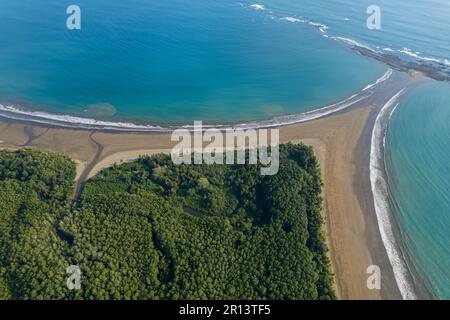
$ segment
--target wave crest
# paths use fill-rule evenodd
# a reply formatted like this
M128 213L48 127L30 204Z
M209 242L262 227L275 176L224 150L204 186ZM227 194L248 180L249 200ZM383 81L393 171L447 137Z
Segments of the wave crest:
M0 104L0 117L17 120L71 128L97 129L104 130L138 132L169 132L178 126L169 126L165 127L152 125L138 124L127 122L112 122L68 115L51 114L46 112L24 110L11 105L4 105ZM272 127L305 122L320 118L345 109L366 98L368 90L376 86L389 79L392 74L392 69L388 69L385 74L373 83L368 85L359 92L337 103L310 111L299 114L275 117L273 119L239 124L235 125L218 125L214 127L222 129L233 128L255 128ZM206 127L212 127L214 126L203 126Z
M376 119L372 134L370 157L370 178L375 210L381 237L394 273L395 280L404 300L415 300L417 297L409 280L410 275L407 266L397 245L391 220L390 213L388 184L385 178L384 152L386 139L386 133L387 125L392 114L398 105L398 99L404 94L405 88L395 95L384 105Z

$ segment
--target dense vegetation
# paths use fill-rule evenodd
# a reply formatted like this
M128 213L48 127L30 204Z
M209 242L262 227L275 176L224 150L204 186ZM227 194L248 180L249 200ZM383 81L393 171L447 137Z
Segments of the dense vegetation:
M0 299L292 299L324 299L335 298L322 225L320 192L322 186L317 161L309 147L289 144L280 148L280 172L274 176L261 176L259 166L192 165L174 166L168 156L160 155L106 169L87 182L76 206L72 205L72 184L75 174L74 164L64 156L28 150L14 151L0 151ZM81 290L68 290L66 268L70 265L78 265L82 271Z

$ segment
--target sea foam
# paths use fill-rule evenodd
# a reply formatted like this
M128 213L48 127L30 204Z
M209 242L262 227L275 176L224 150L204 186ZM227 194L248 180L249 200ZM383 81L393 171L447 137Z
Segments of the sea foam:
M318 29L319 30L323 33L326 33L326 29L327 31L329 28L327 25L309 20L307 19L306 19L287 16L279 18L281 21L285 21L293 23L297 23L306 24Z
M401 49L394 49L387 47L383 48L377 47L378 51L374 49L369 46L358 41L347 37L331 35L327 32L329 28L327 25L302 18L298 18L290 16L284 16L282 17L278 17L278 19L289 22L294 23L298 23L307 24L317 29L321 32L323 37L335 40L346 44L352 47L359 47L364 48L371 51L375 53L387 52L398 55L398 53L412 57L419 61L428 62L442 66L446 68L450 69L450 60L446 58L439 58L427 56L420 55L420 52L415 52L406 47ZM254 4L249 6L257 10L267 11L266 7L260 4ZM272 19L277 18L277 17L273 11L270 11L270 15ZM344 18L341 20L347 21L351 20L348 18Z
M364 91L370 89L375 86L389 79L393 72L392 69L388 69L386 73L383 76L376 80L376 82L365 87L362 91Z
M398 101L405 91L404 88L395 95L384 105L376 119L372 133L370 157L370 178L375 210L381 237L394 273L395 279L402 296L406 300L411 300L418 299L409 280L409 272L400 250L396 242L393 225L390 215L389 194L388 185L385 176L384 152L386 140L386 132L388 123L391 116L398 105Z
M250 6L250 7L256 10L258 10L265 11L266 9L264 5L260 4L253 4L251 5Z
M119 122L105 121L88 118L59 114L52 114L45 112L24 110L12 105L6 105L0 104L0 117L30 122L57 126L60 127L77 128L132 132L169 132L181 126L161 126L141 124L137 124L129 122ZM332 114L345 109L363 100L368 96L367 91L382 83L390 78L392 74L392 70L388 69L385 74L378 79L372 84L370 84L357 93L339 102L303 113L276 117L272 119L231 125L206 125L203 127L213 127L221 129L236 128L243 128L241 129L254 128L273 127L310 121ZM192 125L185 125L184 128L190 128Z
M421 56L419 52L414 52L410 49L408 48L404 48L400 50L397 51L399 52L409 56L415 58L419 60L427 61L435 63L440 64L447 66L450 66L450 60L446 59L441 59L430 57L425 56Z

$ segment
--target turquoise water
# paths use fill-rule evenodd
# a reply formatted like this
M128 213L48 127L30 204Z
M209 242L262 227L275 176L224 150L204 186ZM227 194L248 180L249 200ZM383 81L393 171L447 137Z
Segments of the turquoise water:
M372 31L366 28L367 6L374 4L372 0L287 0L257 1L169 0L87 1L44 0L22 1L0 0L0 103L10 102L19 107L102 119L159 122L190 122L197 120L219 122L269 118L276 115L301 112L342 99L358 91L383 74L387 67L356 54L346 44L351 40L375 50L395 55L403 59L435 64L443 68L450 68L450 2L446 0L376 0L382 11L382 30ZM398 224L410 267L421 284L437 298L449 298L450 191L449 184L450 134L450 88L448 84L431 83L419 88L404 100L393 115L387 143L387 163L396 210L393 214ZM75 2L82 8L82 31L68 31L65 27L67 6Z
M435 296L444 299L450 299L450 83L429 83L418 88L402 101L392 116L387 137L386 159L393 196L396 206L395 216L400 227L402 239L408 256L417 272L425 280L418 282Z
M251 2L198 0L194 1L172 0L87 1L34 0L30 1L0 1L0 101L12 101L22 107L92 117L112 119L148 120L154 122L230 121L269 118L275 115L297 113L342 99L356 92L383 74L387 67L368 59L357 57L351 50L320 37L320 31L307 25L301 25L271 18L251 7ZM66 7L74 2L81 7L83 29L69 32L66 27Z
M346 0L303 0L299 1L287 0L271 0L269 1L256 1L285 15L301 17L321 22L330 27L329 33L333 35L352 39L375 50L379 50L390 54L394 54L405 60L414 60L418 57L423 57L422 61L429 62L438 61L450 67L450 43L449 39L450 29L450 2L446 0L360 0L356 1ZM369 30L366 26L367 15L366 11L369 5L378 5L381 10L381 30Z

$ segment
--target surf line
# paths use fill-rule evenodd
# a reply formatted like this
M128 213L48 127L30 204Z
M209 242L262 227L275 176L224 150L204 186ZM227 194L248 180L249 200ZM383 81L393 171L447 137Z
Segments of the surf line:
M394 275L397 285L404 300L416 300L417 298L410 280L410 275L406 263L402 257L402 254L396 242L392 221L390 215L389 195L388 186L386 179L384 156L386 141L387 128L390 117L397 107L399 98L404 94L406 89L402 89L389 100L382 108L375 121L372 133L370 156L370 178L377 221L382 240L392 267Z
M178 128L183 128L194 131L192 126L180 125L170 125L164 126L160 125L140 124L129 122L121 122L105 121L89 118L60 114L53 114L42 111L28 111L12 105L4 105L0 103L0 118L4 118L13 120L52 126L62 128L67 128L106 131L127 132L171 132ZM388 69L385 74L378 79L373 83L365 87L359 92L339 102L305 112L301 113L275 117L267 120L251 121L247 123L229 124L216 125L212 126L208 125L203 126L222 130L231 129L253 129L268 128L307 122L321 118L343 110L367 98L367 94L374 89L378 85L388 80L393 73L393 69Z

